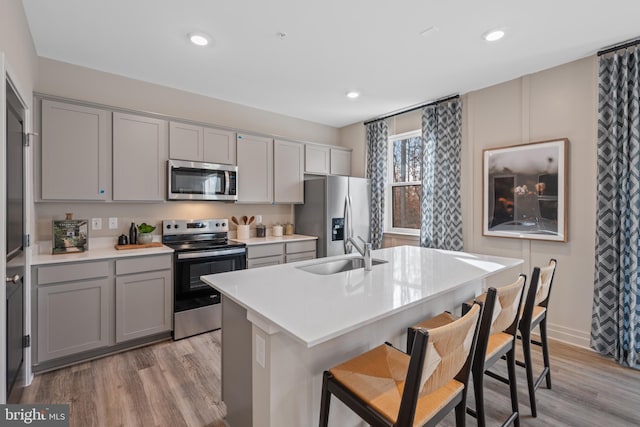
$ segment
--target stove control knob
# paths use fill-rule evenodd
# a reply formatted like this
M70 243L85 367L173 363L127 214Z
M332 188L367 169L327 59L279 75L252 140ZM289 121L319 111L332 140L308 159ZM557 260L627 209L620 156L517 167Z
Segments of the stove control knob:
M174 226L175 229L179 228L179 226L180 225L176 224Z
M171 224L167 224L166 228L169 229L171 228Z
M220 223L216 223L215 226L218 227L220 226Z
M222 226L225 227L226 225L226 223L222 223Z

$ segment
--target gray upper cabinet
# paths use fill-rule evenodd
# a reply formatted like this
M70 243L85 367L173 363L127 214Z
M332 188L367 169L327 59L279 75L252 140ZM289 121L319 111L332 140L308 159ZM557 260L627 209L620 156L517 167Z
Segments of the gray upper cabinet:
M273 140L270 138L260 137L238 133L237 138L238 194L238 202L243 203L273 203Z
M177 122L171 121L169 126L170 132L169 141L170 148L169 157L172 159L192 161L203 161L203 127Z
M278 140L274 140L274 203L304 203L304 144Z
M331 148L330 151L331 175L342 175L349 176L351 173L351 151Z
M232 131L194 125L172 121L170 124L170 150L169 157L172 159L224 164L236 164L236 133Z
M134 201L160 201L165 199L167 148L167 121L142 116L113 112L113 200Z
M48 100L42 100L41 155L41 200L108 200L111 196L111 113L105 110L84 106Z
M213 128L205 128L203 129L204 162L236 165L236 132Z
M331 173L330 166L330 148L331 147L311 144L306 144L305 149L305 173L327 175Z

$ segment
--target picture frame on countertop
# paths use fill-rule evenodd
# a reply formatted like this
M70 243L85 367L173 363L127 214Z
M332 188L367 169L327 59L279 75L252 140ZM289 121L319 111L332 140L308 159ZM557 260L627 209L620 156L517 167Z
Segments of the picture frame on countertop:
M483 149L483 235L487 236L563 242L567 242L567 165L569 140L565 137L557 139L503 147Z
M52 220L52 254L59 254L80 253L88 250L88 220L84 219L78 220L72 220L67 219L63 220Z

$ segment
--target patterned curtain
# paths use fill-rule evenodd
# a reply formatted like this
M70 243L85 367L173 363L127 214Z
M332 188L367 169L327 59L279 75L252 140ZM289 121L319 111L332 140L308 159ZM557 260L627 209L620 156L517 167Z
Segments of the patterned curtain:
M601 57L599 67L598 166L595 278L591 338L591 347L602 354L614 357L621 364L640 369L640 298L638 265L640 250L640 47Z
M370 223L371 241L373 249L377 249L381 248L384 235L385 188L387 179L387 151L388 127L386 121L377 121L367 125L367 176L370 180L371 201L370 208Z
M420 241L421 246L440 249L453 250L463 250L463 243L460 186L461 119L461 101L458 99L425 107L422 114L422 133L423 145L421 218Z

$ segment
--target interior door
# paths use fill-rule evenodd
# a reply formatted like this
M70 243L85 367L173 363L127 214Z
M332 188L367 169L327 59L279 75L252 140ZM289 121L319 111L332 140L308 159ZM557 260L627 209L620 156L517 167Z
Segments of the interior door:
M24 130L24 108L10 85L7 85L6 120L6 222L5 227L6 245L6 382L7 400L11 402L17 391L21 389L19 378L23 361L24 313L24 292L23 281L25 270L25 260L23 244L24 230L24 148L23 140Z

